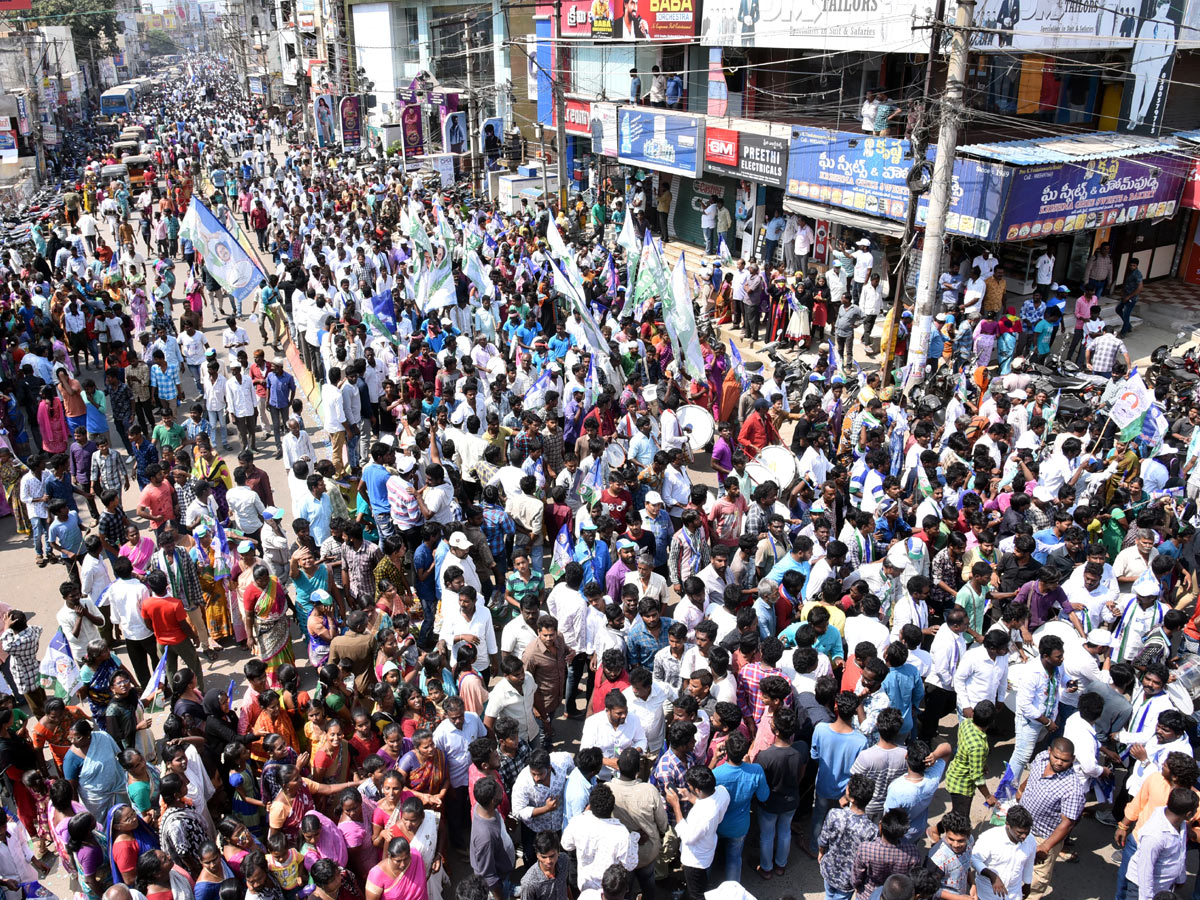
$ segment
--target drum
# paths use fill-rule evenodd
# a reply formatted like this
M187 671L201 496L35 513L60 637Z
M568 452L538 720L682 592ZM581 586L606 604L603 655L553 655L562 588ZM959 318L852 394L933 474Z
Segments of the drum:
M775 480L775 476L771 469L759 462L748 462L745 470L753 484L757 486Z
M524 474L521 468L513 466L504 466L497 473L497 477L507 496L512 496L521 493L519 483Z
M624 465L627 460L627 454L625 448L615 441L608 445L603 454L603 458L612 471Z
M763 448L758 457L758 461L773 472L780 491L785 491L793 485L798 475L798 461L795 455L786 447L776 445Z
M702 450L712 442L715 435L715 421L710 411L701 406L689 404L679 407L676 413L680 428L693 452Z

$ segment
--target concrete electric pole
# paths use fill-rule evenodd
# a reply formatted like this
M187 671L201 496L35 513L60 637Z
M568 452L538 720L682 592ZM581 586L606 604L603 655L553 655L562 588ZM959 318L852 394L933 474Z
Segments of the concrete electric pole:
M947 215L950 207L953 172L960 120L964 105L966 74L975 0L959 0L954 25L950 26L952 37L946 84L943 95L937 151L933 173L914 313L907 360L918 370L918 377L923 377L937 295L938 282L941 271Z
M555 109L556 145L559 209L565 211L567 199L567 179L565 113L565 68L561 54L562 36L561 20L562 14L562 0L554 0L554 9L552 23L554 58L553 98Z

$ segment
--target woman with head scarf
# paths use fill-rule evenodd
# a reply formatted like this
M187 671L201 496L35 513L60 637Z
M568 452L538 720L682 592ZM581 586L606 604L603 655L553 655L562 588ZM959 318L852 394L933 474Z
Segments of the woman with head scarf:
M159 834L161 845L175 864L185 869L194 878L200 873L200 848L211 839L198 812L187 803L187 792L183 777L173 772L164 776L160 786L163 811L159 826Z
M202 705L205 715L203 731L207 748L213 757L219 757L230 743L248 745L255 742L261 736L254 733L240 734L238 730L238 717L230 710L228 694L224 689L210 689L204 695Z
M113 678L111 683L112 699L106 709L106 731L117 743L122 750L139 748L139 732L144 732L151 727L151 721L144 716L140 699L128 674L119 671Z

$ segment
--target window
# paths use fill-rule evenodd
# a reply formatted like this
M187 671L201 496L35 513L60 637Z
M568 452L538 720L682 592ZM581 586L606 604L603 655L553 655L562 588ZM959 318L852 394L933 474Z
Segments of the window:
M587 96L605 96L610 100L624 100L628 98L630 79L629 72L635 62L635 51L632 45L580 45L571 45L570 64L570 91Z
M416 63L419 59L419 42L417 9L393 3L391 11L393 66L399 73L405 63Z
M466 39L467 29L470 30L473 49L471 54L472 76L477 86L495 83L494 62L491 50L494 39L492 13L488 11L478 14L464 26L460 19L470 7L434 7L430 12L430 31L432 36L431 59L434 76L441 82L463 87L466 83L467 66Z

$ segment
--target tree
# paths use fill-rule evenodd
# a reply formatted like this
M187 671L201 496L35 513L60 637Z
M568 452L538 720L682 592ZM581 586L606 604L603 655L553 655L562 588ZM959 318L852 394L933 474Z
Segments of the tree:
M76 45L77 56L81 58L104 55L103 50L97 43L106 40L115 47L116 36L122 29L110 4L103 0L33 0L31 17L47 25L70 25Z
M150 57L180 53L179 48L175 41L164 30L147 30L145 37L145 45L147 49L147 53Z

